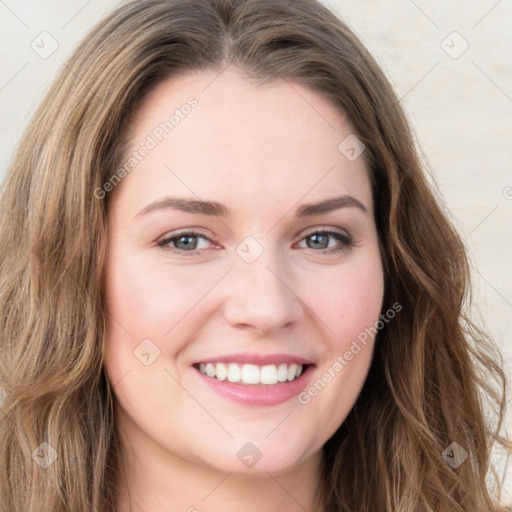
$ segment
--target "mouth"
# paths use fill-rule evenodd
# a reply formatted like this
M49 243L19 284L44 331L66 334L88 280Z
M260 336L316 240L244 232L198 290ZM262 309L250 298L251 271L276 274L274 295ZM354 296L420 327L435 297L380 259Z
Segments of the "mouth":
M197 363L192 366L200 373L217 381L243 385L272 386L294 381L300 378L308 369L315 365L309 364L287 363L260 365L252 364L243 364L231 362L209 362L207 363Z
M200 381L216 394L224 399L245 406L268 407L275 406L296 399L312 379L315 373L316 364L310 360L291 354L282 353L276 354L261 354L244 352L246 353L227 354L197 361L192 366Z

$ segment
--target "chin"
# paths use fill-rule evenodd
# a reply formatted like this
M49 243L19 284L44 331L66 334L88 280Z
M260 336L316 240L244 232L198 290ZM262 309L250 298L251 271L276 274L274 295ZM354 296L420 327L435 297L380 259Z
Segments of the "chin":
M202 450L198 449L196 453L203 454L201 464L215 471L257 477L268 477L268 473L274 474L285 473L291 470L311 456L311 453L307 454L305 445L295 445L291 443L278 442L267 440L262 436L261 440L249 441L235 441L223 449L219 448L215 450L208 449Z

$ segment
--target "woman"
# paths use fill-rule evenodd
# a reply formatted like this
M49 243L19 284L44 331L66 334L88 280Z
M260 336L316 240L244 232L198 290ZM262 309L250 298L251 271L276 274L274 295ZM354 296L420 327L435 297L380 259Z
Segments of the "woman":
M505 376L497 348L466 316L469 275L465 249L429 187L400 104L372 57L344 24L315 1L150 0L125 3L97 26L77 49L34 116L14 158L1 197L2 270L1 274L2 348L0 387L5 390L1 431L0 511L280 510L353 511L498 511L498 495L485 482L493 442L512 447L500 434L505 404Z

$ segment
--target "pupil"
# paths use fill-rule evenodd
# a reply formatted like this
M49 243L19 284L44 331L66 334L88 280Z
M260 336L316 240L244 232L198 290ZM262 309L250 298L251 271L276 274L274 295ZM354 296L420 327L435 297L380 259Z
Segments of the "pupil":
M178 239L178 245L182 246L178 248L180 248L191 249L189 248L195 249L197 246L197 238L195 237L187 236L183 236ZM186 241L183 244L182 241ZM195 239L195 244L194 242Z
M312 240L316 243L312 245L314 246L309 245L309 242L308 245L311 248L318 248L320 244L321 248L326 248L328 245L327 239L328 239L327 235L311 235L308 239L308 240ZM318 243L320 238L321 239L323 238L323 244L321 240L320 241L320 243Z

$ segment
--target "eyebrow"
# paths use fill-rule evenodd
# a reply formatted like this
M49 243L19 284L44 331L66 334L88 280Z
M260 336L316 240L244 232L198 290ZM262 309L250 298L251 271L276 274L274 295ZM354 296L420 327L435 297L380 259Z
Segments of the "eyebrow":
M227 216L231 215L231 211L224 205L218 202L180 198L167 197L153 202L141 210L135 217L142 216L158 210L173 209L189 213L213 216ZM354 207L368 214L367 208L358 200L352 196L348 195L341 196L303 205L295 211L295 217L299 218L313 216L326 213L346 207Z

